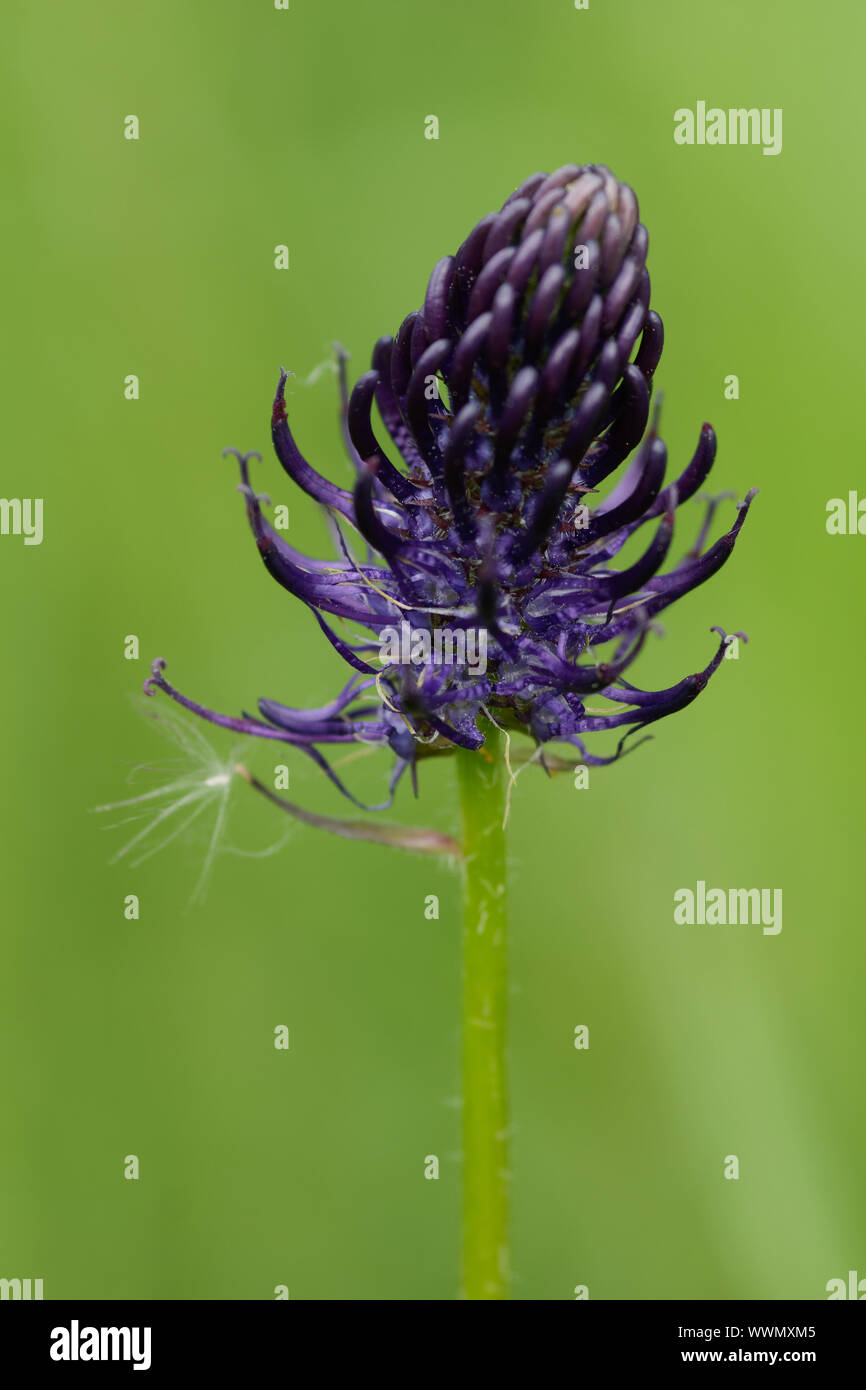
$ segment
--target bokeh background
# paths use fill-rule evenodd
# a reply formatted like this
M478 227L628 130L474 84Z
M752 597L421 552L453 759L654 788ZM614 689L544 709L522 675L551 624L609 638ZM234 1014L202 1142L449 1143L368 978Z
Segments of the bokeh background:
M44 544L2 536L4 800L0 1114L0 1277L43 1277L46 1298L270 1299L278 1283L301 1299L452 1299L458 1238L459 881L448 865L336 840L287 822L243 787L232 794L225 848L278 851L264 858L218 855L204 901L191 902L207 843L206 822L138 868L108 863L131 830L90 809L153 785L172 750L130 699L157 654L181 688L230 713L266 695L299 705L329 699L345 673L306 611L266 578L248 533L226 444L263 451L254 482L291 509L291 538L300 548L330 554L321 515L290 488L268 449L269 406L281 363L295 371L288 402L300 444L320 469L344 481L332 372L314 372L341 339L360 375L374 341L420 302L431 265L534 169L601 160L639 192L656 304L666 323L663 431L678 472L708 418L720 434L715 489L762 488L730 566L666 615L667 635L642 656L640 683L668 685L707 660L715 622L751 637L689 710L656 727L654 741L580 790L531 770L519 781L511 821L514 1297L558 1301L586 1283L592 1299L824 1298L828 1279L866 1268L862 855L863 538L826 535L825 504L862 480L859 379L862 191L849 145L861 115L862 6L769 0L523 3L296 0L282 13L268 0L169 0L42 7L10 0L3 19L3 495L44 497ZM672 112L697 103L784 108L784 152L674 145ZM673 891L706 883L784 889L784 931L674 926ZM452 830L457 806L452 766L425 768L419 804L403 789L396 818ZM346 807L309 765L289 753L293 797L332 815ZM357 763L358 787L379 792L386 763ZM685 548L701 520L693 503L678 532ZM291 1028L290 1051L274 1051L275 1025ZM426 1154L441 1158L439 1182L423 1179ZM140 1157L140 1180L123 1180L125 1155ZM290 270L273 269L276 244L290 246ZM123 399L127 374L140 375L140 400ZM140 140L122 138L126 115L140 117ZM590 1026L589 1052L572 1047L579 1023ZM740 1181L722 1177L727 1154L739 1156ZM140 638L141 660L124 660L126 635ZM425 920L424 898L440 895L440 920ZM723 398L727 374L740 376L740 400ZM140 895L140 920L123 917L129 893ZM439 117L440 140L424 139L426 115ZM215 756L227 758L232 740L214 731ZM249 752L265 775L278 758Z

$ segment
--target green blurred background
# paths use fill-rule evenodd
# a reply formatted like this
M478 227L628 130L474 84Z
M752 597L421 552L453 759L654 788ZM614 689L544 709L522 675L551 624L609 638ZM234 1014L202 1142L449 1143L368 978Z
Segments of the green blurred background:
M270 858L217 857L205 902L190 903L208 835L205 823L138 868L108 862L131 829L107 830L90 808L130 794L129 770L173 755L130 700L157 654L181 689L232 713L266 695L299 705L330 699L345 671L308 614L265 576L248 533L226 444L263 451L253 481L291 509L291 540L302 549L329 554L322 518L285 480L268 447L269 408L280 364L295 370L288 401L298 441L318 468L345 481L331 372L306 380L340 338L360 375L374 341L420 302L431 265L534 169L601 160L638 190L667 346L658 375L673 471L687 462L705 417L720 434L714 489L762 489L730 566L666 615L667 635L640 658L639 683L668 685L707 660L713 622L751 637L688 711L656 727L654 741L580 790L531 770L517 785L511 831L514 1297L560 1300L585 1283L592 1298L824 1298L826 1280L866 1266L862 860L862 539L826 535L825 504L861 478L855 289L862 279L862 186L855 186L848 145L861 116L862 6L785 0L546 3L293 0L287 13L265 0L40 6L12 0L3 16L4 495L44 497L44 544L2 536L4 771L0 1277L44 1277L46 1298L270 1299L279 1283L300 1299L452 1299L458 1239L459 881L449 867L291 827L243 787L231 796L228 842L253 851L290 836ZM784 931L674 926L672 892L697 881L784 889ZM672 112L697 103L784 108L784 152L674 145ZM457 806L452 766L425 769L417 806L403 787L396 818L452 830ZM336 816L346 807L306 762L288 753L294 798ZM354 768L365 791L380 792L387 759ZM678 533L687 546L701 518L693 505ZM139 1155L140 1180L123 1180L124 1155ZM275 1025L291 1028L290 1051L274 1051ZM440 1181L423 1179L425 1155L440 1156ZM123 659L125 635L139 636L141 660ZM291 269L274 270L276 244L290 246ZM139 142L122 138L126 115L140 117ZM140 375L140 400L123 399L127 374ZM740 1181L723 1179L726 1154L739 1156ZM578 1023L590 1026L589 1052L572 1047ZM740 376L740 400L723 399L727 374ZM140 921L123 917L129 893L140 895ZM426 115L439 116L439 142L424 139ZM424 918L429 893L441 898L439 921ZM250 753L265 775L280 757Z

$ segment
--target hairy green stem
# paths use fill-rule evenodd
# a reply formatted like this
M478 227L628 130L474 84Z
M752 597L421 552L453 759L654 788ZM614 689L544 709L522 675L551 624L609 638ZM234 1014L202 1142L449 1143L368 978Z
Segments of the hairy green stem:
M507 780L503 736L498 729L487 724L485 747L478 753L459 751L457 755L462 824L464 899L462 1017L463 1043L463 1231L461 1297L470 1300L507 1300L509 1276L508 1217L508 1116L506 1070L507 975L505 834L503 828Z

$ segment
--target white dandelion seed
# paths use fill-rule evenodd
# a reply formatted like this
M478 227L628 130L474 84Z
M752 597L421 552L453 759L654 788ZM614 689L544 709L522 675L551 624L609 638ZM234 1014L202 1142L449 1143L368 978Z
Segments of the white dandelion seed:
M278 842L260 851L250 851L222 844L232 787L237 777L236 764L242 745L235 746L227 759L222 759L198 727L174 714L147 710L147 717L155 720L159 731L180 750L180 758L139 765L129 774L130 783L144 770L150 773L183 770L160 785L133 796L92 808L98 813L129 810L129 814L103 828L110 829L141 821L146 823L110 858L111 865L127 859L132 867L137 867L179 838L209 812L213 818L202 867L191 897L192 904L202 900L217 853L227 852L248 857L264 857L276 852L286 841L292 829L285 831Z

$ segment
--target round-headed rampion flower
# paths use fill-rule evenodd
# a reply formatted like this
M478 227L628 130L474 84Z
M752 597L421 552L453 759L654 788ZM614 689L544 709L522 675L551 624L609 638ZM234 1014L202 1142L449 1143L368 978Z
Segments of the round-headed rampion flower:
M281 585L310 608L322 631L355 673L346 688L326 706L306 710L260 699L259 718L222 716L190 700L168 684L159 660L148 683L217 725L294 745L309 754L345 792L321 748L358 741L389 747L396 756L391 788L421 755L483 745L480 714L543 745L554 740L575 746L586 763L612 762L630 734L690 704L722 661L725 633L707 667L660 691L641 690L624 679L656 614L713 575L729 557L754 493L741 504L732 528L704 551L714 500L695 545L673 569L660 573L671 546L675 510L703 487L717 445L711 425L703 424L693 458L675 481L666 481L666 451L649 404L663 340L662 320L651 308L646 235L634 193L602 166L569 165L549 175L534 174L472 230L457 252L435 265L422 307L406 317L395 338L382 337L343 407L344 432L356 479L351 491L325 479L304 459L289 428L282 371L272 411L272 441L285 473L336 520L337 561L311 560L295 551L266 519L247 472L251 455L238 455L248 518L265 566ZM611 758L589 753L585 736L605 729L624 731ZM642 527L648 536L636 559L618 569L611 562ZM598 489L632 455L622 477L602 499ZM361 538L363 555L356 555L347 526ZM351 625L345 636L333 630L331 617Z

